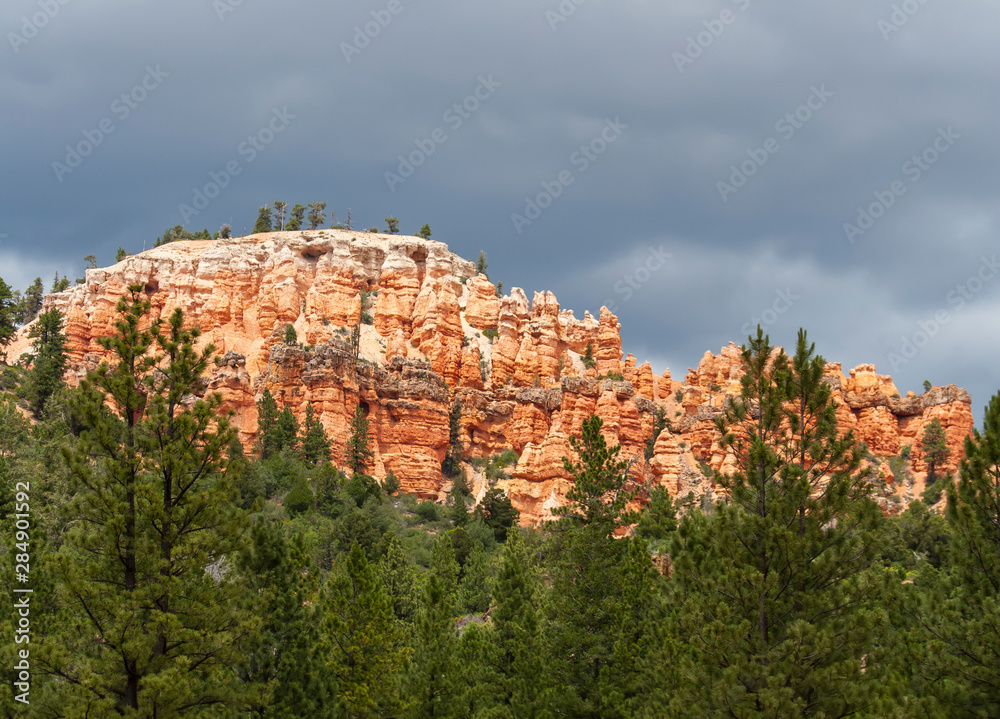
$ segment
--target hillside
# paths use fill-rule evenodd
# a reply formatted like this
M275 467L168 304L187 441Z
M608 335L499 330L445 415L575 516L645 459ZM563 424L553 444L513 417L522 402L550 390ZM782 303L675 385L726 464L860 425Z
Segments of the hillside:
M701 467L725 468L731 460L718 447L714 421L728 395L739 392L739 349L732 343L717 354L709 352L681 379L653 374L650 364L622 354L619 320L604 307L599 318L562 309L552 292L535 292L531 302L520 287L498 298L495 285L444 244L415 237L334 230L258 234L229 240L173 242L130 257L108 268L87 270L85 283L45 298L45 308L56 307L65 314L71 372L77 378L101 362L102 350L95 339L113 332L115 302L129 284L143 284L156 316L165 316L178 306L217 348L221 361L210 377L207 390L221 393L247 447L256 429L256 401L266 387L302 421L311 402L339 451L347 440L349 420L359 402L367 411L375 440L375 477L394 471L406 492L433 499L442 499L450 484L439 471L448 443L448 412L456 397L462 404L462 439L468 458L489 456L511 447L520 456L508 479L499 479L527 523L542 520L563 501L569 478L560 459L571 454L568 440L592 412L601 417L608 440L623 445L626 455L641 457L659 405L671 425L658 436L646 474L676 495L712 493ZM844 374L839 363L827 364L827 377L834 387L840 426L865 441L887 483L882 502L891 511L919 491L923 466L919 440L927 423L938 417L945 428L951 453L947 468L955 469L973 422L968 392L951 385L900 398L891 378L877 373L874 365L861 365ZM918 481L912 488L895 482L887 460L912 445L907 468ZM22 328L6 355L13 360L29 349L28 328ZM358 362L349 341L351 328L362 323ZM582 359L590 343L597 366L587 370ZM293 325L298 343L285 344L286 326ZM481 496L487 481L477 472L475 490Z

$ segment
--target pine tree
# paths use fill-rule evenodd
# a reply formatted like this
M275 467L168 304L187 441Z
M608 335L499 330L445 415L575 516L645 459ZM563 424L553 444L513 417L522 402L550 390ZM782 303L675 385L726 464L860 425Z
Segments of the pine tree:
M326 206L326 202L314 202L309 204L309 212L308 219L310 223L310 230L316 230L325 221L326 217L324 210Z
M297 334L295 329L292 324L287 324L285 328L284 337L284 343L293 346L297 344Z
M477 513L484 523L493 530L496 541L501 542L505 541L511 528L519 522L519 511L513 506L509 497L500 488L494 488L487 491L477 508Z
M458 589L458 584L461 568L456 558L452 538L447 534L443 534L438 538L433 547L431 563L431 571L440 580L442 589L453 601L457 595Z
M250 715L264 719L276 719L293 716L330 717L336 686L324 665L320 642L321 613L313 607L318 591L316 584L317 573L308 571L310 563L302 535L297 535L288 542L279 524L262 520L255 523L251 535L251 543L238 557L237 568L247 584L245 599L248 610L261 619L261 626L244 641L244 652L235 668L250 702Z
M948 460L950 454L944 429L939 418L935 417L927 425L921 438L921 452L928 469L927 485L933 484L936 479L937 469Z
M270 205L265 205L260 208L253 230L253 234L272 232L272 217Z
M408 652L402 645L402 639L393 614L392 604L384 586L369 563L361 546L355 541L346 557L338 563L324 595L324 606L327 655L327 666L338 682L337 697L344 710L344 715L352 717L374 717L385 716L399 709L396 689L397 673L403 668Z
M283 501L283 505L290 516L294 517L311 509L314 503L314 496L305 478L301 477L285 497Z
M463 450L461 438L461 421L462 406L460 400L456 397L449 413L449 443L445 458L442 464L442 471L445 476L453 478L457 476L460 470L461 455Z
M0 277L0 348L4 347L10 343L16 331L17 317L21 314L17 302L15 302L13 293L10 287Z
M426 582L417 621L414 653L408 678L410 715L414 719L457 719L462 716L462 700L465 686L457 659L458 639L453 620L453 597L437 574L430 574Z
M597 365L596 359L594 358L592 342L588 341L586 345L584 355L583 353L582 359L585 369L591 369Z
M410 622L415 618L418 602L416 576L413 566L407 558L402 545L395 532L389 531L383 537L386 548L377 565L377 573L384 586L392 604L393 612L397 619L404 622Z
M487 279L489 279L488 275L486 271L488 267L486 255L484 251L480 251L476 263L476 272L483 275Z
M477 681L487 688L485 702L496 717L507 719L537 719L545 715L543 696L552 690L544 653L542 617L538 607L542 606L543 584L536 557L519 534L514 532L504 546L495 586L495 608L492 615L492 626L485 631L479 647L481 674Z
M303 438L301 444L301 459L312 467L329 461L330 449L331 442L320 420L316 414L310 402L306 409Z
M677 528L678 524L676 516L676 511L671 494L667 489L661 486L656 486L650 493L648 502L639 515L635 530L636 536L649 540L667 540Z
M456 527L462 527L470 521L471 517L466 501L466 497L459 487L454 487L449 494L448 500L449 508L449 517Z
M953 530L947 570L941 574L925 571L918 576L916 588L922 589L921 605L918 610L919 629L913 641L914 653L913 665L924 680L922 687L937 697L948 709L948 717L984 717L1000 715L1000 396L999 392L993 396L986 408L982 431L975 429L965 442L965 457L961 463L958 486L948 486L947 517Z
M385 221L387 225L387 232L390 234L397 234L399 231L399 226L398 219L394 217L386 217Z
M635 520L628 507L637 489L628 476L632 462L619 458L621 446L609 447L600 432L603 422L595 415L584 421L580 438L572 437L569 443L581 460L574 462L564 457L564 467L575 479L566 496L570 503L553 511L560 519L552 527L555 557L551 571L552 590L547 619L548 660L557 686L563 687L556 711L579 717L620 717L625 699L620 693L637 691L633 680L635 655L622 654L621 640L640 647L648 643L652 623L645 621L642 606L652 601L651 571L655 571L643 543L636 553L629 538L616 539L617 532ZM609 689L617 683L616 701L609 703Z
M62 315L57 309L53 308L41 314L30 330L29 337L34 338L33 347L34 357L27 381L27 397L35 419L41 419L49 400L55 392L63 386L63 375L66 369L65 344Z
M369 424L361 405L357 405L351 424L351 434L347 444L347 464L353 474L365 474L374 457L374 453L371 447L371 440L369 436Z
M669 429L670 423L665 414L665 411L662 406L656 404L654 412L654 425L650 436L647 440L644 455L647 461L651 459L654 455L655 445L657 440L664 429Z
M489 556L480 542L474 542L466 560L463 569L458 592L460 612L465 613L481 614L489 608L491 597L491 585Z
M44 288L40 277L36 277L35 281L25 290L23 308L20 319L20 324L28 324L36 318L42 307L44 294Z
M275 399L268 389L265 389L261 398L257 403L257 438L255 442L255 449L261 460L266 460L278 452L280 448L275 432L279 415Z
M52 571L59 584L60 623L42 644L41 661L47 671L61 680L51 708L60 716L103 716L119 713L141 716L173 716L244 704L231 671L239 639L254 628L255 620L240 608L239 583L224 574L205 570L239 549L248 519L235 505L236 492L225 472L225 453L233 434L226 417L219 417L221 398L214 394L189 406L183 402L200 384L215 349L210 345L195 351L199 330L183 330L183 313L176 309L164 331L155 322L150 330L140 330L150 309L140 285L133 285L119 304L115 335L99 341L115 357L115 365L103 364L82 381L73 409L82 429L77 443L63 451L73 482L73 497L64 510L71 526Z
M277 451L290 450L294 452L297 448L299 443L299 425L290 406L287 404L279 414L274 430L275 443Z
M287 204L283 201L276 201L273 203L274 209L274 217L276 228L279 232L284 229L284 222L287 209Z
M713 478L728 496L708 519L696 511L685 518L673 541L674 578L684 597L680 626L690 653L684 672L688 678L674 704L697 716L726 711L738 716L850 716L866 705L879 677L879 646L886 613L878 611L883 575L871 567L881 520L866 473L860 469L864 451L850 432L840 437L829 384L822 380L825 364L800 330L794 359L772 348L760 329L742 353L741 395L728 404L716 427L723 434L720 444L734 454L736 471Z
M429 224L424 224L416 234L417 237L420 237L426 240L429 240L431 236L431 230Z
M291 210L289 218L284 227L285 231L299 231L305 218L306 207L297 203Z

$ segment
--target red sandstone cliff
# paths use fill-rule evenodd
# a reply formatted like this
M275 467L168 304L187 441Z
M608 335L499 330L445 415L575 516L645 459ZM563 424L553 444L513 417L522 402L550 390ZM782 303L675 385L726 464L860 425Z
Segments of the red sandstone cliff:
M441 243L411 237L320 230L272 233L219 241L185 241L158 247L103 269L87 270L85 283L45 299L45 305L65 312L71 371L77 377L103 359L97 337L112 333L116 301L129 284L142 284L157 316L166 316L178 306L217 348L221 361L210 377L209 390L221 392L245 443L252 440L256 424L256 400L266 387L302 419L311 402L339 451L346 444L350 416L359 403L367 410L376 442L375 473L380 478L391 468L406 491L438 499L444 490L440 469L448 439L448 410L454 397L461 399L463 440L470 458L513 448L521 456L509 479L500 481L527 522L543 519L561 502L570 481L560 459L570 454L569 441L592 412L603 418L605 436L629 457L641 455L659 403L673 426L658 437L646 476L678 494L711 492L698 463L717 469L728 465L713 424L727 394L737 394L742 369L736 345L705 355L680 383L628 355L623 360L618 319L604 307L598 318L562 310L552 292L537 292L531 302L519 287L498 298L493 284ZM953 469L962 454L962 442L973 426L968 393L952 385L900 399L890 378L863 364L844 376L838 363L827 366L842 430L853 429L875 455L897 455L903 446L912 445L912 470L923 471L919 439L927 422L937 416L946 427ZM355 364L346 339L364 312L372 324L362 324L361 363ZM7 351L16 358L29 347L26 327ZM284 325L293 324L301 346L284 345ZM597 369L585 370L581 357L590 343ZM597 374L623 376L623 380L598 379Z

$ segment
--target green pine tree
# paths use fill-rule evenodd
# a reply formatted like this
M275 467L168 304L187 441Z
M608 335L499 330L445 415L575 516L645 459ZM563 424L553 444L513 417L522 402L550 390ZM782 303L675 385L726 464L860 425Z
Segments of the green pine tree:
M29 335L33 340L34 359L27 380L27 398L35 419L41 419L51 396L63 386L63 377L66 367L65 344L66 339L63 333L63 320L60 312L54 308L41 314L31 328Z
M585 351L582 357L582 361L586 369L590 369L597 366L597 361L594 356L593 346L592 342L588 341L585 348Z
M275 432L280 414L275 399L268 389L265 389L260 400L256 402L258 415L257 422L257 437L255 441L255 450L262 461L266 460L281 450Z
M393 613L393 605L383 583L377 576L360 545L355 541L346 557L336 565L324 595L325 630L328 668L338 682L337 697L346 717L370 717L391 716L400 709L396 683L409 651L402 645L402 638Z
M371 440L369 434L369 424L362 407L358 404L351 422L351 433L347 445L347 465L351 470L353 474L365 474L374 457L374 453L371 447Z
M485 715L514 719L538 719L549 715L546 711L546 694L558 694L545 659L541 607L544 594L542 579L536 557L519 533L513 533L504 546L495 584L495 604L491 627L485 630L477 648L479 675L476 680L485 690L482 702L489 708Z
M461 469L460 465L463 446L461 439L461 423L462 405L460 400L456 397L449 412L449 442L445 458L442 464L442 473L451 478L457 477Z
M935 417L927 425L921 439L921 452L928 469L927 484L934 484L938 470L948 459L950 454L944 429L939 418Z
M410 622L415 618L418 602L416 576L413 566L407 558L402 544L394 532L389 532L382 537L387 547L378 562L377 573L385 587L392 604L393 612L397 619L404 622Z
M490 558L480 542L474 542L466 560L459 585L459 608L462 613L482 614L489 608L491 599Z
M290 406L286 405L279 414L274 429L275 443L277 451L280 452L287 449L293 452L297 449L299 442L299 425Z
M319 418L316 414L311 403L307 404L304 426L304 432L301 444L301 459L312 467L329 461L331 442Z
M142 331L150 308L140 285L134 285L119 303L115 335L99 341L114 357L114 365L103 364L82 381L73 408L81 429L79 440L63 452L72 478L73 499L63 508L71 527L51 571L59 586L60 620L42 640L40 666L59 679L44 708L59 716L179 716L218 707L238 707L245 704L232 672L240 637L253 630L256 622L241 606L239 581L213 568L223 558L238 551L249 519L236 505L237 494L225 472L225 454L233 433L226 417L218 416L222 398L214 394L189 406L182 400L197 391L215 348L194 349L200 331L183 329L183 312L176 310L163 331L157 323Z
M462 704L465 687L462 668L458 663L458 639L453 619L453 594L437 574L431 573L426 581L416 626L414 652L407 681L410 710L408 715L414 719L456 719L463 716Z
M442 590L447 593L453 604L458 591L458 585L461 569L456 557L452 538L447 534L442 534L434 544L431 562L431 572L440 580Z
M314 202L309 204L309 214L307 219L310 223L310 230L316 230L325 221L326 217L324 210L326 206L326 202Z
M245 600L248 610L261 619L261 626L243 641L243 656L236 665L236 671L250 700L250 715L262 719L277 719L290 716L333 717L332 706L337 686L324 664L320 641L321 616L315 606L318 590L316 581L317 573L309 571L310 563L302 535L296 535L288 542L279 523L261 520L254 524L251 534L251 544L241 552L236 565L247 586Z
M0 350L10 343L16 331L16 327L22 311L10 287L0 277Z
M554 559L551 569L552 594L547 613L547 656L555 685L561 687L555 711L579 717L619 717L639 689L634 679L637 674L635 649L624 648L623 642L640 649L649 643L653 627L642 608L652 602L652 564L644 543L638 545L626 538L616 538L620 531L635 520L629 507L637 488L628 476L631 462L619 458L621 446L609 447L601 433L602 421L595 415L584 421L581 437L571 437L570 444L580 461L562 460L575 481L566 496L570 503L553 511L560 519L552 527Z
M800 330L794 359L772 348L760 328L742 353L741 395L731 402L717 423L722 446L734 453L736 471L713 478L728 496L708 519L696 511L686 516L673 541L674 579L683 599L679 626L689 651L682 669L687 679L675 698L674 708L698 717L727 711L737 716L852 716L868 705L878 685L885 612L879 609L885 576L872 566L881 519L866 473L860 469L864 451L850 432L839 437L830 387L823 379L825 364Z
M291 210L289 218L284 226L284 230L289 231L299 231L305 218L305 213L307 208L299 204L295 204Z
M272 232L272 213L269 205L265 205L260 208L253 230L253 234Z
M991 398L985 412L982 431L975 429L965 442L965 457L961 463L958 486L949 486L947 516L952 529L949 565L940 573L925 570L919 574L913 589L919 589L918 630L912 640L913 654L912 665L923 681L919 686L935 696L946 709L948 717L984 717L1000 715L1000 396L999 392Z
M36 318L42 307L44 295L44 288L40 277L36 277L35 281L25 290L22 312L20 318L20 324L28 324Z

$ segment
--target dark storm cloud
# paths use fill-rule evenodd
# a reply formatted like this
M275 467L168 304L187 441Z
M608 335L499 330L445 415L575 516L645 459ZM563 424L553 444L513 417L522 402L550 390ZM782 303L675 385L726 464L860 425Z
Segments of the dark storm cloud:
M135 252L182 219L182 207L235 162L240 172L186 224L191 228L250 227L261 203L324 201L343 219L349 207L356 226L382 225L385 215L399 216L403 232L429 221L436 237L468 257L486 249L493 278L531 290L552 289L579 316L612 301L623 325L625 349L678 375L761 319L776 341L790 345L799 326L807 327L825 356L846 366L873 361L906 392L926 379L969 387L977 413L1000 384L995 362L1000 281L972 280L997 249L998 94L995 73L1000 53L993 36L1000 10L988 1L795 3L736 0L671 5L634 0L465 3L424 0L266 3L256 0L183 0L171 3L13 0L2 6L0 88L5 98L0 258L4 278L18 287L57 271L77 276L88 252L109 263L119 245ZM114 127L70 173L53 169L80 143L101 129ZM634 276L659 246L672 257L640 284ZM900 353L941 312L946 320L911 357ZM426 155L401 185L386 181L406 157ZM548 205L520 233L511 217L538 202ZM880 214L852 243L844 224L859 225L859 213ZM734 193L719 192L747 162L752 173ZM597 142L609 121L624 127L612 142ZM931 151L941 132L955 138L945 151ZM496 87L473 103L483 78ZM269 125L277 112L289 118L279 132Z

